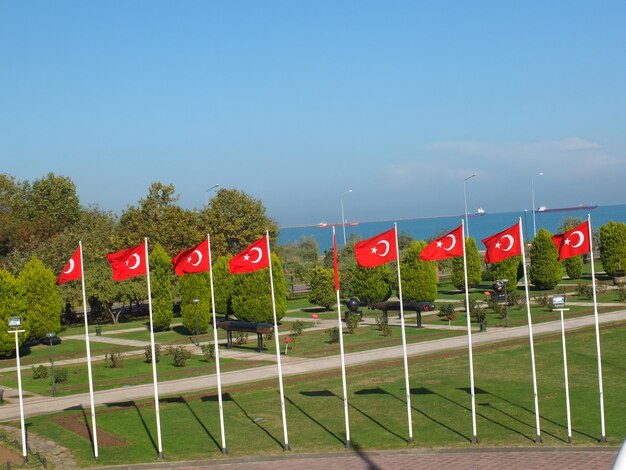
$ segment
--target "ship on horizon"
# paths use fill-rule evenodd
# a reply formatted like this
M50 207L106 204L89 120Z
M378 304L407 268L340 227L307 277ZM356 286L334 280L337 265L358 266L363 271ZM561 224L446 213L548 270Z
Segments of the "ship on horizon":
M319 223L318 222L317 227L321 228L332 227L339 227L344 225L341 223L328 223L323 221ZM356 221L350 221L352 222L347 222L346 221L345 226L358 226L360 222Z
M535 210L538 212L559 212L565 211L588 210L592 210L597 208L598 206L594 204L592 205L583 204L579 204L578 206L565 207L557 208L549 208L545 206L541 206Z

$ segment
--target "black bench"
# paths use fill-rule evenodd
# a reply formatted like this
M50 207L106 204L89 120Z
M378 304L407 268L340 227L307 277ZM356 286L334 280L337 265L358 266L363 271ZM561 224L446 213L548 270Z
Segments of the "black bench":
M417 314L417 327L422 328L422 322L421 315L422 311L431 311L435 309L434 303L430 302L420 302L410 301L408 302L403 302L402 306L404 311L415 311ZM367 308L372 309L381 310L386 321L388 318L387 313L389 310L394 311L400 311L400 301L384 301L386 302L381 302L369 304Z
M273 332L274 329L272 324L268 323L257 323L231 320L217 321L217 327L225 330L227 334L227 349L231 349L233 347L232 332L235 331L239 332L256 333L258 342L258 352L263 352L263 334L267 334Z

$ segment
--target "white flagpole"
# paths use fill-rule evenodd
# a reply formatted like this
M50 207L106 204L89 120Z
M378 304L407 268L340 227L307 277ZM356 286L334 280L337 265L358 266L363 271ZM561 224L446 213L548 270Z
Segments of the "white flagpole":
M216 368L218 392L218 399L220 419L220 426L222 446L221 450L223 454L227 453L224 424L223 406L221 382L218 336L217 328L216 313L213 278L211 253L210 236L211 235L207 234L209 270L211 293L211 300L212 306L214 334L213 333L214 341L214 346L216 362Z
M19 348L18 334L26 331L24 330L15 330L11 331L15 334L16 358L17 373L18 381L18 393L20 413L21 434L22 438L22 453L24 464L26 464L28 460L28 452L26 438L26 434L24 414L23 397L22 389L21 370Z
M467 264L465 244L465 228L464 221L461 219L462 231L464 280L466 311L469 359L470 373L470 389L472 413L472 443L480 443L477 434L476 413L475 394L474 374L473 359L471 326L469 302L469 293L467 269Z
M280 352L279 336L277 320L276 308L273 279L270 248L269 235L269 231L266 231L266 239L267 251L269 266L269 271L271 290L272 306L273 310L274 334L276 349L278 373L279 377L279 385L281 408L284 436L284 451L290 450L288 439L285 405L282 371Z
M604 404L602 370L601 356L600 339L599 322L597 304L596 286L595 269L593 251L593 239L590 215L588 213L588 234L590 250L592 283L594 315L595 323L596 346L597 352L598 383L599 387L600 406L601 426L601 442L606 442Z
M401 325L403 356L405 379L406 398L407 406L408 422L409 436L408 443L414 443L412 425L412 418L410 388L408 368L407 348L405 326L401 280L399 246L397 232L397 224L394 222L395 248L396 248L397 262L398 290L400 310Z
M566 411L568 430L568 443L572 443L571 419L569 390L567 362L566 343L564 323L564 311L570 309L559 308L560 314L561 323L562 343L563 357L564 371L564 381L566 397Z
M345 363L344 348L342 326L340 296L339 288L336 290L337 304L338 322L339 336L342 380L343 394L344 410L346 433L346 448L350 448L351 444L349 422L347 387ZM333 225L333 249L336 250L336 241L335 228ZM336 251L333 255L336 256Z
M540 427L540 420L538 398L536 374L534 348L532 328L532 322L530 306L529 291L527 272L526 265L525 249L521 219L520 216L518 223L519 239L520 239L525 291L525 296L527 312L527 316L531 357L533 388L536 427L536 437L535 442L542 442Z
M157 379L157 373L155 347L153 318L151 292L150 271L148 252L148 239L144 237L145 254L148 292L149 310L150 339L151 341L151 351L154 391L155 409L157 429L158 451L158 459L164 459L162 445L160 418L160 412Z
M99 456L95 409L95 405L93 385L93 380L91 358L89 333L88 328L87 303L86 299L85 278L85 273L83 255L82 241L79 241L80 263L82 274L81 278L82 290L83 310L84 314L85 334L87 360L89 389L91 410L91 412L94 457L97 462Z

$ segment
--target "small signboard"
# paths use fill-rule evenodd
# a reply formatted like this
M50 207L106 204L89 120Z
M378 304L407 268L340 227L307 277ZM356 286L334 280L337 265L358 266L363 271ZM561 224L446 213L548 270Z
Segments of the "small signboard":
M21 316L18 316L14 317L9 317L8 322L8 326L10 327L17 328L21 326L22 324L22 318Z
M559 308L564 307L566 300L566 296L563 294L554 294L552 298L552 303L554 307Z

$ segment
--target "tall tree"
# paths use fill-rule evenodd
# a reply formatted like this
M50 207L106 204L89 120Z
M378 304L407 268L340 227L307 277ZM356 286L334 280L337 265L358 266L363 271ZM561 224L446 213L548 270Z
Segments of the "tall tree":
M0 309L0 323L2 326L0 329L0 357L7 357L13 354L15 350L15 340L14 333L10 333L7 329L7 326L9 317L18 316L25 318L27 309L24 300L24 293L20 284L12 274L6 270L0 268ZM26 332L18 335L18 344L22 344L30 334L30 322L24 321L20 329Z
M152 246L150 257L150 265L151 283L152 303L154 328L158 330L168 330L173 319L172 279L174 275L171 262L169 257L162 246L158 242Z
M336 293L334 287L334 274L332 269L324 268L317 266L312 269L310 281L310 287L311 289L308 296L308 301L316 305L320 305L329 310L336 302Z
M562 263L567 275L571 279L581 279L583 268L583 260L582 255L578 255L562 260ZM583 223L583 220L577 217L567 217L569 218L564 218L558 230L558 233L564 233Z
M233 283L236 276L230 275L229 270L229 257L225 256L220 256L213 265L213 272L215 291L216 314L224 316L230 316L234 314L232 305L233 287Z
M501 280L505 279L509 282L506 283L506 290L510 293L516 291L518 278L518 269L521 264L521 255L511 257L507 258L502 261L490 264L490 271L491 271L493 280Z
M183 321L183 326L190 332L195 332L197 324L199 334L202 334L207 332L211 323L211 306L210 275L207 271L201 273L187 274L180 277L181 314Z
M465 240L465 249L467 262L468 286L470 288L477 286L481 280L481 257L477 247L476 242L473 237L470 237ZM458 289L464 291L465 289L465 282L463 257L452 258L452 284Z
M414 241L403 253L400 265L401 269L403 294L403 298L407 300L422 301L434 301L437 294L437 266L436 262L430 261L422 261L419 257L420 253L427 244L425 241Z
M38 258L32 258L25 266L18 276L20 287L24 294L24 302L26 306L26 319L29 324L31 338L36 339L44 338L48 332L57 333L60 329L60 319L62 306L59 292L55 283L56 277Z
M558 259L558 252L556 247L552 241L552 236L550 232L543 228L541 228L532 242L530 253L530 259L531 263L528 275L532 284L534 284L538 289L545 290L553 289L559 283L562 278L563 272L562 266Z
M600 226L600 258L605 272L610 276L614 276L617 269L626 270L626 223L610 221L610 223Z
M350 289L351 295L356 296L361 302L370 303L385 301L391 296L392 292L391 276L388 263L372 268L358 268L353 271L351 279Z
M234 189L220 189L212 199L202 215L207 232L211 234L212 250L216 256L221 256L238 253L269 230L270 239L274 240L278 237L279 229L277 223L267 216L265 207L260 199L256 199L241 191Z

